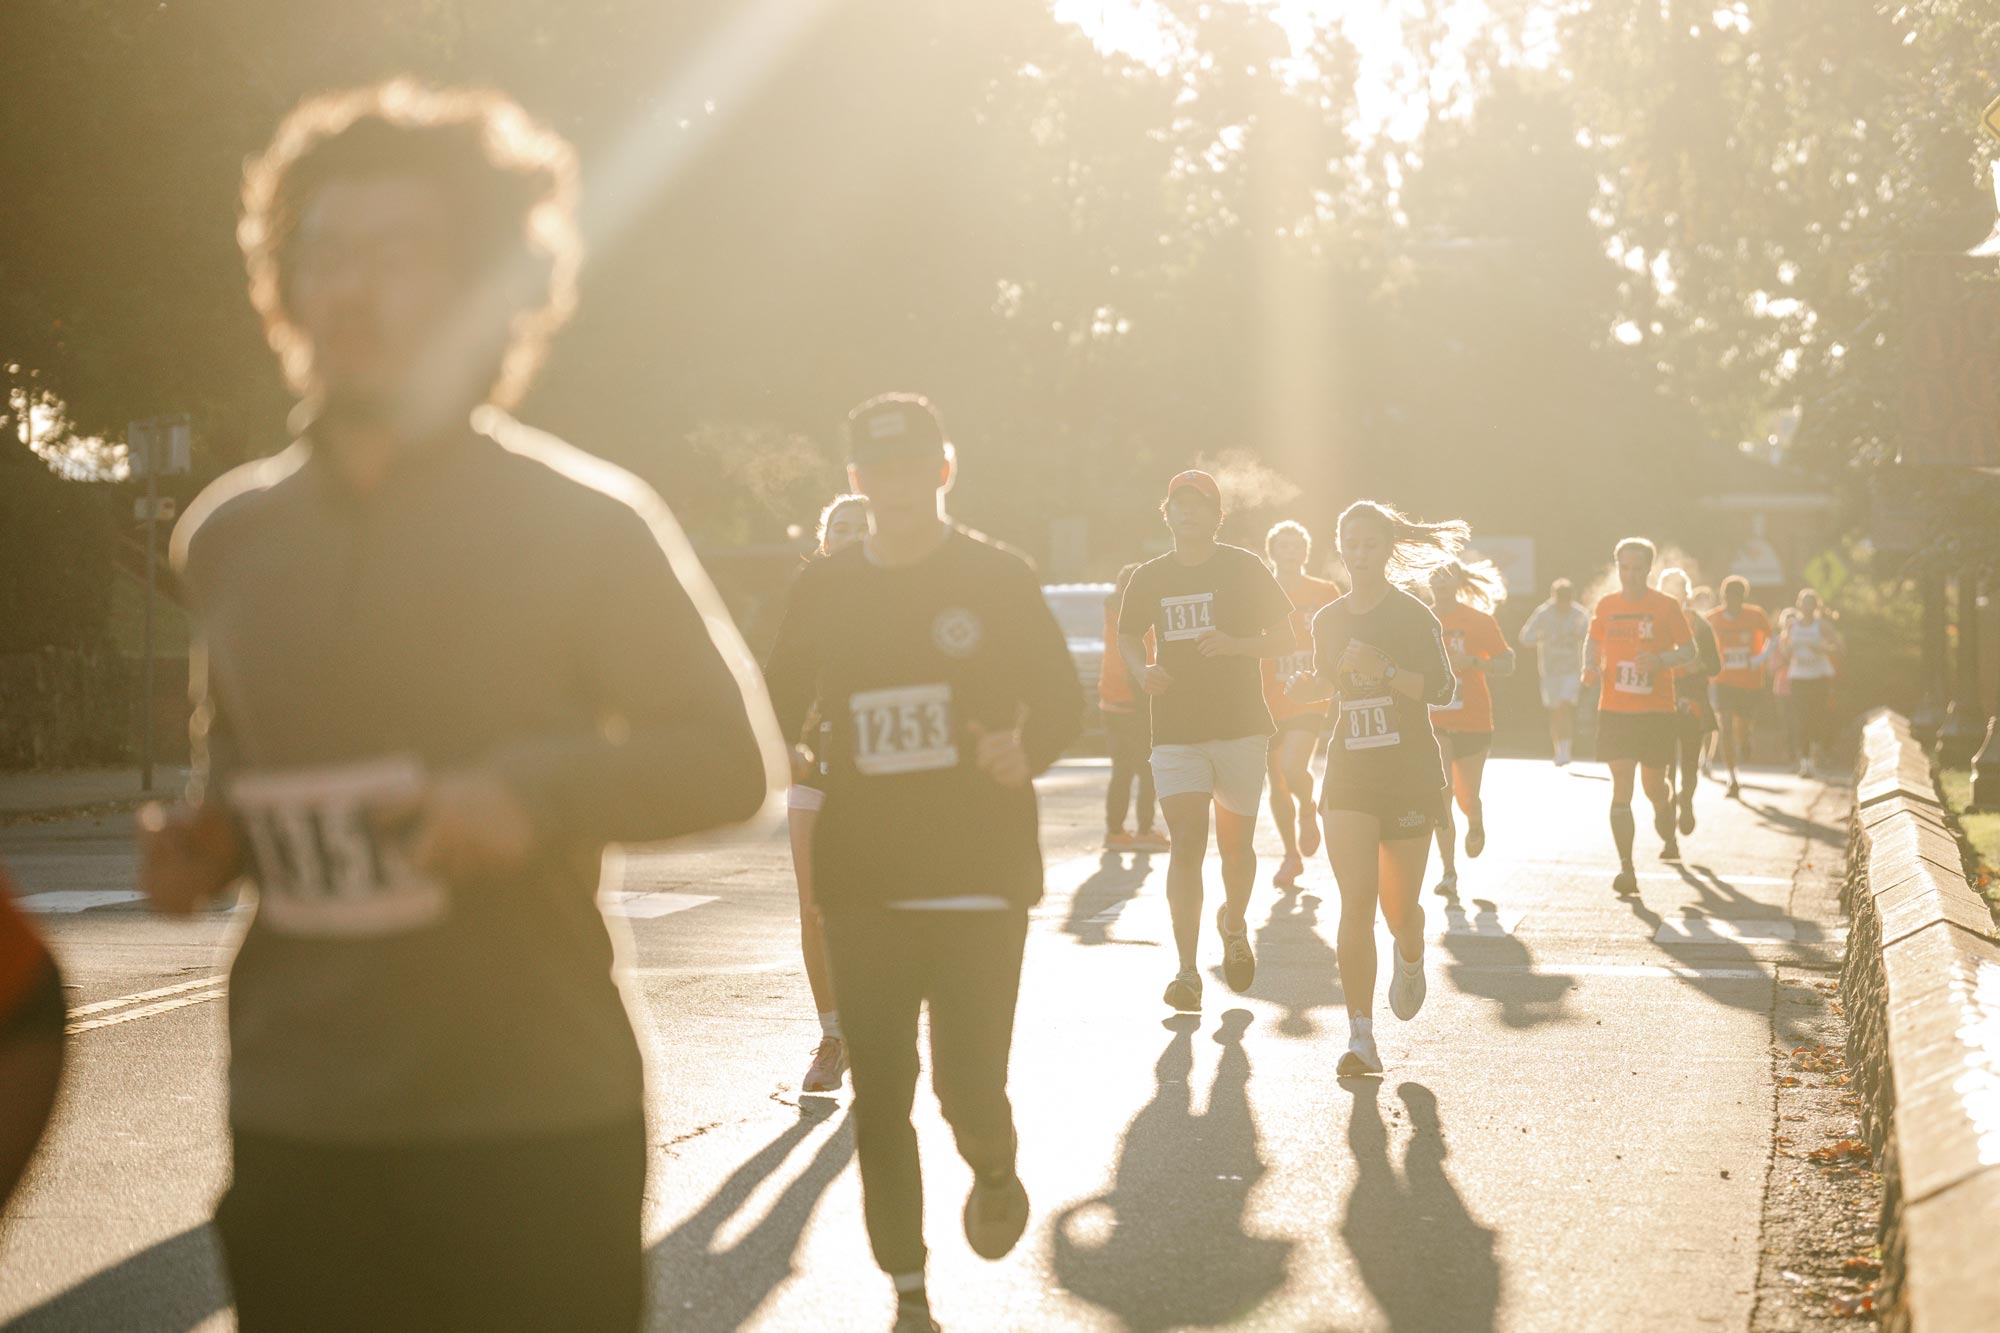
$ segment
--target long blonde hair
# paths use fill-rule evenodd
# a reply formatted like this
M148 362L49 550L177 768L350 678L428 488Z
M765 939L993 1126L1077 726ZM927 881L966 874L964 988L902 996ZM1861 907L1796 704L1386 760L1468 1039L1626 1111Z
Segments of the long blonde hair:
M1449 591L1458 603L1490 616L1506 596L1505 583L1496 566L1489 559L1470 563L1455 558L1432 574L1432 587L1442 592Z
M1393 584L1404 587L1425 583L1433 573L1455 563L1470 540L1470 526L1463 519L1429 523L1416 520L1391 506L1368 500L1360 500L1351 504L1340 516L1339 526L1344 528L1354 518L1370 518L1384 525L1389 532L1391 547L1384 569L1385 577Z

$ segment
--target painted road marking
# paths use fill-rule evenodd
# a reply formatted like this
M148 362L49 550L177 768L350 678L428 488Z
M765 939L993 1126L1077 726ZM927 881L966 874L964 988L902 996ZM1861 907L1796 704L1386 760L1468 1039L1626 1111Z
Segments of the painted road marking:
M1664 944L1682 942L1792 942L1799 938L1798 922L1792 920L1770 919L1736 919L1691 915L1679 919L1663 921L1653 938L1656 943Z
M82 912L101 907L144 901L144 893L132 890L65 890L38 893L22 896L16 901L24 911L33 914L65 914Z
M71 1012L64 1031L73 1035L160 1014L222 998L226 993L226 975L214 974L209 976L76 1007Z
M1638 872L1637 879L1680 882L1695 881L1730 885L1790 887L1795 881L1788 877L1779 877L1729 874L1689 865L1685 874L1675 871L1654 871ZM1556 869L1584 876L1599 875L1608 880L1617 874L1617 868L1612 866L1554 861L1515 862L1516 867L1524 869Z
M1470 964L1450 964L1451 972L1528 973L1633 978L1669 978L1685 980L1772 980L1772 974L1765 969L1750 967L1699 968L1672 964L1636 964L1568 963L1553 961L1535 960L1527 963Z
M671 891L634 892L618 890L604 894L604 909L607 915L635 919L651 919L695 908L718 901L716 897L689 894Z
M1448 905L1444 911L1447 925L1442 935L1499 938L1514 935L1526 915L1521 911L1483 908L1470 916L1460 906Z

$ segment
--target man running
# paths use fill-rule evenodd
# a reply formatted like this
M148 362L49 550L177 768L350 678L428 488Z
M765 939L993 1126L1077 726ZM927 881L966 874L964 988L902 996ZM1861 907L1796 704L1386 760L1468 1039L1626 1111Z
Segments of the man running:
M1721 751L1729 772L1728 798L1740 797L1739 756L1747 756L1755 716L1765 691L1765 669L1772 642L1770 619L1763 608L1747 602L1749 585L1743 577L1731 575L1721 585L1722 604L1707 616L1721 652L1722 668L1714 680L1714 704L1719 717Z
M247 170L241 230L255 302L301 401L299 441L279 455L241 467L204 490L175 531L171 552L197 625L190 804L143 812L141 883L160 911L188 914L247 877L256 903L229 974L231 1180L215 1219L242 1329L635 1330L643 1320L642 1198L647 1159L642 1058L597 892L607 843L653 841L746 819L763 807L782 770L782 750L747 654L671 514L635 477L507 417L574 293L573 154L500 95L388 85L307 100Z
M919 1149L910 1117L920 1066L919 1021L929 1007L932 1083L974 1181L963 1210L964 1231L974 1252L991 1260L1007 1255L1026 1228L1030 1205L1016 1168L1017 1140L1006 1083L1028 914L1044 889L1033 777L1051 765L1081 728L1082 698L1067 644L1025 559L950 521L943 505L957 466L940 418L922 397L900 394L871 398L850 413L847 430L852 488L868 496L871 530L863 542L808 567L796 582L766 671L784 734L795 735L815 705L830 725L822 730L826 796L811 854L854 1087L853 1119L870 1246L896 1289L898 1333L937 1329L928 1304Z
M1265 541L1266 558L1293 608L1291 619L1294 649L1279 657L1261 659L1264 696L1276 728L1268 749L1269 804L1286 852L1273 883L1294 888L1308 858L1316 854L1322 841L1314 803L1311 762L1318 739L1327 726L1328 712L1325 702L1302 703L1286 697L1288 680L1312 669L1311 619L1316 610L1340 597L1340 586L1304 572L1312 550L1311 536L1304 526L1288 519L1270 528Z
M1212 807L1225 896L1215 920L1224 945L1224 980L1238 994L1254 982L1255 960L1244 915L1255 880L1254 833L1273 725L1264 700L1259 659L1294 652L1289 601L1268 568L1252 552L1216 541L1224 513L1220 486L1208 473L1190 469L1171 478L1160 510L1173 538L1173 550L1139 567L1128 587L1119 619L1119 649L1152 702L1154 779L1172 843L1166 884L1180 969L1164 992L1164 1003L1179 1011L1199 1011L1203 986L1197 967L1204 893L1202 877ZM1156 635L1158 661L1148 665L1143 641L1148 629Z
M1445 752L1451 796L1467 821L1465 853L1476 860L1484 850L1486 838L1482 796L1483 772L1494 731L1494 709L1488 678L1512 675L1516 657L1492 613L1505 597L1505 583L1490 560L1468 564L1455 557L1432 573L1428 582L1456 686L1448 703L1432 709L1432 723ZM1449 801L1444 806L1435 832L1443 871L1435 891L1448 897L1457 894L1456 824Z
M1565 766L1571 761L1575 713L1580 698L1584 649L1590 622L1589 614L1574 601L1571 581L1560 577L1551 586L1549 599L1535 609L1520 632L1519 641L1537 648L1541 698L1548 715L1556 766Z
M1695 800L1698 786L1701 757L1709 737L1716 730L1715 715L1709 697L1709 681L1721 668L1720 652L1713 630L1694 606L1694 589L1690 575L1676 566L1663 571L1658 581L1659 589L1682 606L1697 653L1696 660L1674 672L1678 715L1678 764L1669 772L1676 789L1679 835L1691 835L1696 827Z
M1621 868L1613 884L1622 895L1638 892L1633 859L1635 824L1632 808L1635 767L1654 811L1654 829L1663 842L1663 860L1678 860L1674 801L1667 771L1676 756L1678 716L1673 669L1693 662L1696 656L1688 621L1676 601L1646 584L1657 552L1649 540L1635 537L1622 540L1614 550L1620 585L1597 603L1590 626L1582 683L1599 691L1598 758L1609 765L1614 785L1610 821Z
M1107 736L1111 770L1106 792L1106 831L1104 843L1105 851L1157 853L1169 851L1170 843L1156 825L1158 810L1150 759L1151 742L1149 713L1135 693L1129 669L1117 647L1117 619L1124 592L1138 566L1131 563L1120 570L1113 590L1104 603L1104 644L1099 673L1099 705ZM1125 830L1126 813L1136 807L1136 833Z

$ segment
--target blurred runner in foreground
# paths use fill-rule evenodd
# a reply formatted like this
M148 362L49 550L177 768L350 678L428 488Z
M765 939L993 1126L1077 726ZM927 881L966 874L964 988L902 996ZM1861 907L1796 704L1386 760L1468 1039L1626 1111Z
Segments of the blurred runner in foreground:
M1429 583L1457 687L1449 704L1432 709L1432 722L1445 749L1452 797L1467 819L1465 854L1475 859L1483 852L1486 840L1481 793L1483 772L1495 725L1492 697L1486 678L1511 675L1516 659L1492 613L1505 596L1505 585L1497 569L1487 560L1470 565L1457 558L1433 574ZM1457 892L1455 821L1448 801L1441 811L1436 836L1443 871L1436 891L1449 897Z
M814 827L824 803L824 764L814 763L797 772L787 794L788 829L799 899L802 956L822 1035L800 1089L806 1092L832 1092L840 1087L847 1065L843 1035L825 952L823 922L812 889L811 845ZM868 527L866 498L858 495L842 495L830 502L819 516L814 559L827 559L865 536ZM816 712L808 717L803 730L816 749L816 734L822 723Z
M1007 1255L1025 1230L1030 1204L1016 1169L1017 1141L1006 1081L1028 914L1044 890L1033 777L1051 765L1081 728L1082 697L1065 639L1026 560L948 520L943 500L955 477L955 457L938 416L920 396L888 394L860 405L849 415L850 482L869 499L870 533L863 541L807 568L795 584L766 672L784 733L796 736L815 705L825 720L820 754L795 756L795 768L822 765L827 796L812 843L813 874L854 1082L853 1119L868 1233L875 1257L895 1285L898 1333L936 1330L928 1304L920 1161L911 1112L920 1069L919 1022L929 1008L932 1084L974 1181L961 1215L971 1249L989 1260Z
M144 812L142 883L160 911L191 913L244 875L257 903L229 975L230 1105L234 1171L216 1220L242 1329L634 1329L642 1320L641 1202L647 1158L641 1054L596 891L606 843L653 841L746 819L764 806L783 753L748 657L669 511L633 476L507 417L571 303L577 256L570 148L500 96L392 84L304 102L247 170L241 231L256 305L300 401L296 444L214 482L179 523L171 550L199 630L193 669L195 773L185 808Z
M1328 721L1325 702L1298 703L1284 693L1289 679L1312 669L1311 618L1316 611L1341 595L1339 585L1309 575L1304 571L1312 550L1311 534L1299 523L1288 520L1276 524L1267 534L1264 553L1293 609L1289 620L1294 647L1280 657L1261 659L1265 700L1276 728L1268 747L1269 804L1286 852L1273 883L1291 889L1305 869L1305 859L1317 855L1321 842L1311 772L1312 753Z
M1589 613L1575 602L1571 581L1558 577L1551 586L1549 599L1535 609L1519 634L1520 643L1537 648L1541 698L1548 715L1556 765L1563 766L1571 762L1576 710L1580 699L1584 650L1590 622Z
M63 1064L65 1007L58 967L16 904L14 885L0 869L0 1210L20 1183L53 1110Z

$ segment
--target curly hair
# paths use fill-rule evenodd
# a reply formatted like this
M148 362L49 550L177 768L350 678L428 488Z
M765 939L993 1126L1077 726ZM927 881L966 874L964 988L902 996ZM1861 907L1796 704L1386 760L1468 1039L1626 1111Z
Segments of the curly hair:
M1454 562L1470 540L1471 528L1463 519L1431 523L1416 520L1396 508L1367 499L1353 502L1340 516L1337 527L1344 530L1351 521L1373 521L1385 526L1392 546L1384 571L1390 582L1402 586L1424 585L1432 573Z
M334 180L408 175L434 182L450 195L467 259L482 285L476 297L506 329L504 343L494 351L484 400L506 409L516 404L539 368L549 340L573 312L582 245L576 222L577 168L573 148L502 94L482 90L429 88L405 79L308 98L285 117L268 148L246 165L237 238L246 259L251 300L295 392L307 389L309 349L291 314L291 286L301 223L317 191Z

